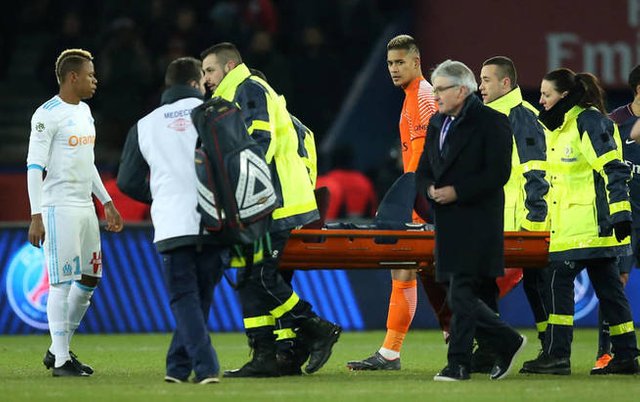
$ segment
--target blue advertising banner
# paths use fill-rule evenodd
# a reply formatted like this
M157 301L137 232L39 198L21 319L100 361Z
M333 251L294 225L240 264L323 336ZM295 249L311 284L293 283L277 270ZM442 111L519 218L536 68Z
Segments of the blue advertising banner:
M175 324L168 304L159 256L152 243L152 228L148 226L129 226L121 233L102 233L103 278L92 300L92 304L78 332L97 333L169 332ZM389 273L385 270L317 270L313 271L296 271L292 285L300 296L310 302L318 314L341 325L347 330L384 329L391 286ZM0 227L0 334L29 334L47 332L46 303L48 292L48 283L42 251L28 244L26 226ZM224 278L215 291L208 325L212 331L243 331L240 305L236 293ZM585 271L576 281L575 299L576 303L575 326L595 326L597 322L597 299ZM522 287L518 286L500 302L501 315L510 323L518 327L533 327L533 320ZM437 328L437 323L424 294L420 290L418 307L412 328ZM638 275L634 272L627 287L635 322L640 322L640 292Z
M152 228L148 226L133 226L118 234L102 233L102 247L103 277L92 299L90 308L78 331L86 333L112 333L165 332L173 330L174 322L168 303L159 256L152 243ZM48 292L48 283L42 250L34 247L27 242L27 227L5 227L0 230L0 334L29 334L47 331L46 303ZM360 311L345 271L303 271L294 275L293 286L301 295L313 305L316 312L326 318L339 323L347 330L359 330L365 327ZM224 278L214 291L214 300L209 319L209 328L214 331L243 331L241 308L234 290Z

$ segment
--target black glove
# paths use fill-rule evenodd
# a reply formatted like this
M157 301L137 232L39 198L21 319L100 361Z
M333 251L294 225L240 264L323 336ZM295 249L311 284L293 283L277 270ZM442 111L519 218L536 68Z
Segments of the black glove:
M614 224L614 226L615 236L619 243L620 242L630 235L632 230L630 221L622 221Z

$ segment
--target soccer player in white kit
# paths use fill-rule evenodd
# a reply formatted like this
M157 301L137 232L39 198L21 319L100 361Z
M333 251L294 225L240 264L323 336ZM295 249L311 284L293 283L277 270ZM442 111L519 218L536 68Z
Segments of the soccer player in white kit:
M31 222L28 235L30 243L37 247L43 246L49 282L47 313L52 342L44 357L43 362L47 368L53 368L52 376L89 376L94 372L91 367L81 363L69 349L71 338L85 314L102 272L99 226L92 199L92 192L103 205L107 222L106 230L117 232L122 231L122 220L102 182L94 162L95 127L90 108L82 100L91 98L95 93L97 82L91 53L81 49L66 49L56 60L55 71L60 93L39 107L32 116L27 165L27 180L31 211Z

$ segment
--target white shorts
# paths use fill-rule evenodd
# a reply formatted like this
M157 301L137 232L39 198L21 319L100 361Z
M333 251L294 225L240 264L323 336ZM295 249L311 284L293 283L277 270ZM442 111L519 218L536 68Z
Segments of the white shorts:
M102 277L102 268L99 225L95 210L92 206L83 207L59 206L43 207L43 221L45 228L45 240L43 244L46 265L50 284L56 284L79 279L84 275L95 277Z

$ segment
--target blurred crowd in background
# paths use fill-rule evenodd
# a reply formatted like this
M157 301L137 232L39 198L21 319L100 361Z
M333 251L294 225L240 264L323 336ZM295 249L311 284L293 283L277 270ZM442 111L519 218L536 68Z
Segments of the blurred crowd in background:
M120 153L129 129L140 118L158 106L164 83L164 74L170 61L183 56L199 57L201 51L220 41L235 42L248 66L261 70L275 89L286 97L289 110L313 130L319 147L336 116L355 76L365 63L373 45L386 25L411 4L408 0L198 0L188 1L166 0L130 1L121 0L95 1L70 0L63 3L51 0L28 0L14 6L15 12L0 15L0 84L4 84L2 97L9 106L21 103L19 115L3 117L12 120L13 129L3 122L3 137L16 149L7 160L3 153L3 171L21 169L28 140L29 117L37 107L59 91L54 72L54 61L63 49L82 48L92 51L99 83L95 97L88 101L95 116L99 139L96 144L96 162L102 174L108 177L116 173ZM378 191L383 194L389 184L385 179L378 189L367 191L365 206L367 217L373 214ZM360 175L361 182L370 178L348 167L348 159L334 166L333 160L322 165L327 170L334 167ZM19 77L32 77L28 91L16 83L15 68L24 69ZM352 215L343 207L335 212L342 216ZM340 155L350 159L352 150L344 150ZM393 180L400 171L392 170L388 179ZM25 57L26 47L31 48L31 57ZM392 167L399 167L394 163L393 149L390 158ZM329 177L325 182L331 185L337 180ZM24 147L14 144L24 139ZM343 175L340 179L355 180Z
M58 91L54 70L55 58L66 48L85 48L93 53L99 84L95 97L88 101L95 117L98 136L96 144L96 163L102 175L108 178L116 173L120 154L129 128L159 104L166 67L172 59L185 56L199 57L201 51L219 41L235 42L248 66L262 71L274 89L286 97L289 110L313 130L320 151L349 93L360 93L361 98L347 103L352 107L361 100L380 103L389 116L389 126L381 125L369 108L355 111L357 123L340 128L340 139L332 138L319 160L320 183L340 193L338 181L346 182L359 199L331 208L339 217L369 217L391 184L402 172L398 143L397 119L403 96L402 91L392 87L382 54L378 65L384 72L369 79L364 90L357 82L384 31L402 16L409 16L417 38L429 37L429 17L437 4L402 0L127 0L81 1L26 0L11 4L11 10L0 14L0 116L0 184L6 191L0 195L0 206L19 205L21 210L0 215L0 221L28 218L24 169L29 132L29 119L34 110ZM629 89L619 86L607 89L609 111L629 101ZM522 87L524 98L537 106L539 91L537 77L531 78L536 84ZM423 72L427 77L438 60L431 48L423 54ZM388 148L376 139L383 136L397 146ZM373 92L384 88L384 98L375 98ZM451 46L447 39L439 36L447 49ZM369 164L362 170L363 153ZM353 185L369 180L366 188ZM379 48L372 62L378 63ZM556 29L546 25L543 32ZM420 14L419 8L431 10ZM372 152L381 148L385 154ZM343 141L347 135L354 141Z
M321 142L337 111L351 79L363 63L381 29L399 7L399 1L381 0L201 0L187 1L165 0L136 1L114 0L97 2L67 1L62 9L59 1L35 0L16 6L20 8L18 15L4 13L2 29L0 80L5 76L18 34L38 32L46 33L47 43L35 68L36 78L49 95L58 92L53 69L56 57L62 49L78 47L90 50L94 55L99 85L98 92L91 105L99 121L100 141L121 149L128 128L139 118L158 104L166 67L171 60L184 56L198 57L201 51L217 42L228 41L235 43L241 51L247 64L264 72L274 88L286 97L290 110L315 131L317 142Z

